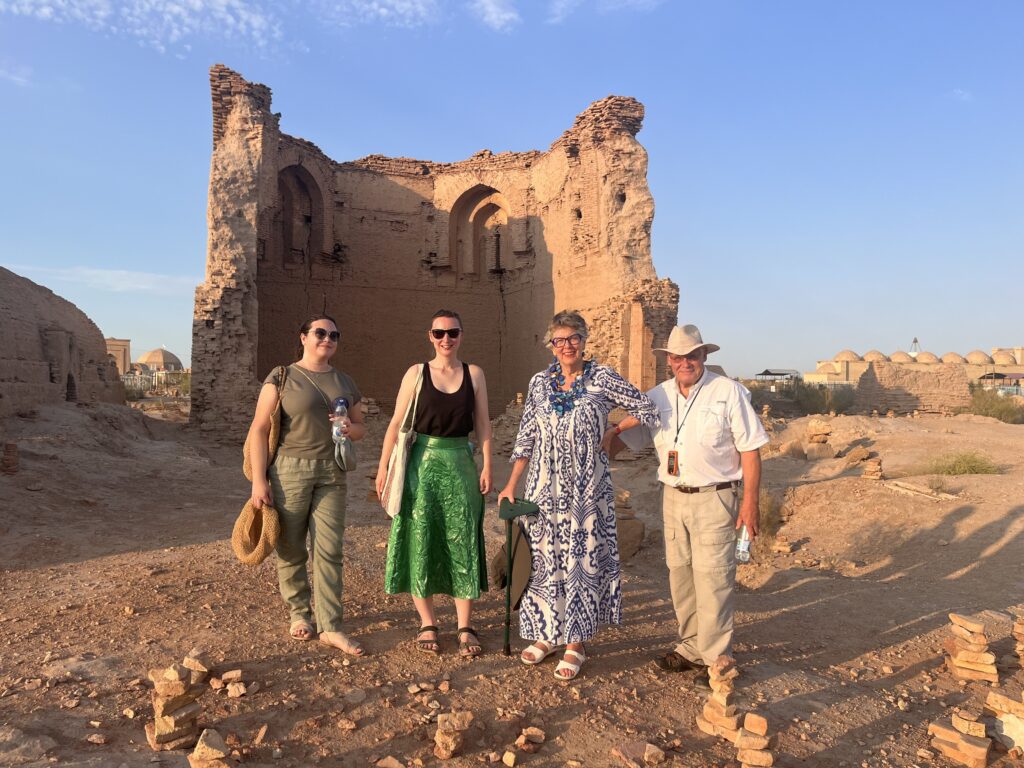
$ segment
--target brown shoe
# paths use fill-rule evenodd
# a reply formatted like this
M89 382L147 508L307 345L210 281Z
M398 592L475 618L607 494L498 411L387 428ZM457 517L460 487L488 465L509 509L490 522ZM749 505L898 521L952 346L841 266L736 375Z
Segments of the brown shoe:
M706 665L688 659L675 651L671 651L665 654L654 656L653 661L661 670L672 673L683 672L706 669Z

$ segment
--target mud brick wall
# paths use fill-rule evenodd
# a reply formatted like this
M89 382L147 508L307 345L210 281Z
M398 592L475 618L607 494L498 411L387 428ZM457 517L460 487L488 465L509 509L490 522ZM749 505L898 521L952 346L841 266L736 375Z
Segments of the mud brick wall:
M459 311L464 323L463 358L481 365L487 374L491 409L496 414L551 357L542 342L550 317L559 309L576 308L596 326L590 350L642 387L653 386L659 374L650 343L665 341L677 315L678 289L656 276L649 250L654 207L646 181L647 153L636 139L645 110L635 99L612 96L590 105L546 151L477 153L462 162L444 163L376 155L346 162L333 161L309 141L281 133L269 90L218 64L211 71L214 136L208 207L209 232L206 281L197 289L193 329L192 421L207 432L235 440L245 432L260 380L275 366L295 360L299 327L311 315L325 310L338 320L343 337L333 364L353 375L365 394L390 407L405 368L432 354L426 335L430 317L439 307Z
M124 402L124 392L115 363L107 354L105 341L98 327L74 305L46 288L5 269L0 268L0 362L0 419L44 404L62 402Z
M971 401L967 372L961 364L940 364L927 366L927 370L914 370L897 363L871 362L857 383L854 408L857 412L868 413L876 409L881 413L891 410L899 414L916 411L938 413L969 407Z

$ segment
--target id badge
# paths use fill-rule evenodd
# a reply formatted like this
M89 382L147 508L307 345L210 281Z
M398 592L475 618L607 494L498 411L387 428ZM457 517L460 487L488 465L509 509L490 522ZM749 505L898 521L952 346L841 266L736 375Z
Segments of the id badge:
M678 451L672 450L667 453L667 465L666 469L668 474L674 476L678 476L679 474Z

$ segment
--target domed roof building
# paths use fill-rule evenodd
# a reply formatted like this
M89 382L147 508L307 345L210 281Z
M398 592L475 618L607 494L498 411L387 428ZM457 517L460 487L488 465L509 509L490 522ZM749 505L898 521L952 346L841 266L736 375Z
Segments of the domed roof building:
M889 356L890 362L899 363L910 363L914 362L914 358L908 353L904 351L898 351Z
M863 360L867 362L883 362L888 361L888 357L879 351L877 350L871 350L863 355Z
M1016 360L1013 354L1003 350L995 352L992 356L993 362L997 365L1016 365Z
M963 356L954 352L948 352L941 357L941 362L955 364L963 364L967 362Z
M989 365L993 364L992 358L987 354L980 350L973 350L967 354L966 359L968 363L976 365Z
M916 359L917 363L936 364L940 362L939 358L933 353L926 351L918 352Z
M862 360L860 356L854 352L848 349L839 352L834 358L834 361L839 362L858 362Z
M164 348L157 348L142 355L137 362L148 370L155 371L180 371L184 369L181 360L175 355Z

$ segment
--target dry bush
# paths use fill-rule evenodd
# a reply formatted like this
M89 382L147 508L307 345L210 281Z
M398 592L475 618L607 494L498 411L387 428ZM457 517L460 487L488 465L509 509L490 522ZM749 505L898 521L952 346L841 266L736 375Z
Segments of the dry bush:
M1011 397L1001 396L995 391L976 388L973 390L971 405L966 410L972 414L992 417L1004 422L1012 424L1024 424L1024 406L1022 406Z
M779 498L762 487L759 496L759 533L752 545L752 554L760 558L764 557L769 554L777 533L784 523L781 514L782 505Z
M953 476L975 474L1000 474L1000 469L988 456L976 451L964 451L954 453L944 454L929 460L922 474Z

